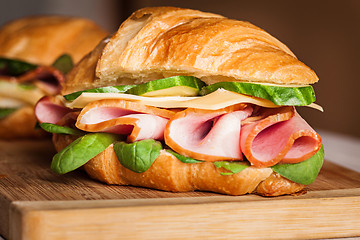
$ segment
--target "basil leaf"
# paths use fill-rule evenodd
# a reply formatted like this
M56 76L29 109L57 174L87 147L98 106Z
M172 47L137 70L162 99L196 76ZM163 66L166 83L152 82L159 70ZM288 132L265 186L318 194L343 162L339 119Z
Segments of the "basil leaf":
M56 125L57 124L47 123L41 123L40 126L42 129L48 132L52 133L61 134L78 135L84 135L84 133L82 131L68 127Z
M51 65L54 67L59 70L64 74L67 74L74 66L73 60L72 60L71 56L67 55L68 54L63 54L55 60L55 62Z
M218 161L213 164L218 168L223 168L231 172L225 172L219 173L222 175L230 175L235 174L242 171L243 170L250 166L247 162L241 162L235 161L237 162L231 161Z
M0 108L0 119L4 118L11 114L17 110L17 108Z
M51 165L51 169L59 174L63 174L74 170L83 165L91 159L106 149L106 148L117 140L117 136L112 134L104 133L94 133L92 134L88 134L80 137L54 156Z
M84 92L103 93L124 93L129 89L137 85L120 85L118 86L112 86L97 88L93 89L89 89L76 92L62 96L68 101L72 101L76 99L78 97Z
M160 154L162 147L161 143L152 139L148 139L128 144L124 142L118 142L114 144L114 150L120 163L125 167L134 172L139 173L145 172L152 164L155 160Z
M184 163L200 163L204 161L194 159L189 157L186 157L173 151L169 149L166 150L166 151L173 155L179 160Z
M32 64L19 60L4 58L0 58L0 75L17 76L21 75L27 72L36 68L37 68L37 65Z
M294 182L306 185L308 185L314 182L322 166L324 157L324 150L323 145L317 153L310 158L302 162L297 163L293 164L278 164L271 167L274 171L278 173L282 176Z

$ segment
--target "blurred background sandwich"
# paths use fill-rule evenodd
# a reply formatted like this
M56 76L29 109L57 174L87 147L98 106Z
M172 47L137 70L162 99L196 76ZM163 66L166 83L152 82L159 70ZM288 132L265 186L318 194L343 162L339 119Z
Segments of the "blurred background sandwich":
M44 132L35 128L36 122L33 109L36 102L44 96L55 95L60 91L60 82L64 81L65 75L72 67L76 63L85 55L94 48L99 41L109 34L93 21L83 18L47 15L20 18L6 23L0 29L0 139L12 139L40 137L44 136Z

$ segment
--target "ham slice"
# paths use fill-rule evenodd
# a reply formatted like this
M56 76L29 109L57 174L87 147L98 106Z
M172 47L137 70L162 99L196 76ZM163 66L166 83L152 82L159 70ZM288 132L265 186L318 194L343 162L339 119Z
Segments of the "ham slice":
M55 95L59 93L61 89L61 84L65 82L65 77L63 73L57 69L53 67L49 66L40 66L32 70L31 70L19 76L5 76L1 78L4 80L13 81L19 83L32 83L46 94L49 95Z
M241 121L251 115L252 111L251 107L244 104L237 104L229 107L214 111L209 110L189 109L179 112L169 121L165 130L165 143L175 151L185 156L200 160L208 161L231 160L242 160L242 153L240 147L240 141Z
M39 100L35 106L34 111L35 111L35 115L39 123L51 123L56 124L67 114L74 111L64 106L58 98L50 96L45 96Z
M105 100L96 101L87 105L81 112L78 118L76 125L79 129L90 132L103 132L114 133L128 136L127 140L132 142L147 139L151 139L162 140L164 135L164 129L169 118L176 114L172 111L143 105L141 103L122 100L107 99Z
M309 158L319 150L322 144L322 141L320 137L300 116L295 110L294 107L284 107L277 109L271 109L261 108L259 115L264 116L259 120L243 126L241 132L241 147L244 154L249 161L254 165L260 167L267 167L272 166L280 162L285 163L295 163L303 161Z

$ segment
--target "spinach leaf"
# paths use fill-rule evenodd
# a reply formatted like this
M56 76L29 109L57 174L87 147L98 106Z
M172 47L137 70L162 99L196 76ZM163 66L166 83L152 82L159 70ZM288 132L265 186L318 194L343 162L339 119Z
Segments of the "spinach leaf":
M231 175L240 172L250 166L247 162L229 161L218 161L213 164L218 168L223 168L229 171L231 172L223 172L219 174L224 175Z
M63 174L74 170L83 165L91 159L106 149L106 148L117 140L117 136L112 134L104 133L94 133L92 134L88 134L80 137L54 156L51 165L51 169L59 174Z
M118 86L112 86L97 88L93 89L89 89L76 92L62 96L68 101L72 101L76 99L78 97L84 92L103 93L124 93L129 89L137 85L120 85Z
M19 60L4 58L0 58L0 75L14 76L18 76L23 74L38 67L37 65L32 64Z
M42 129L48 132L52 133L61 134L78 135L84 135L84 133L82 131L68 127L56 125L57 124L47 123L41 123L40 126Z
M64 74L67 74L74 66L73 60L72 60L71 56L67 55L68 54L63 54L55 60L55 62L51 65L54 67L59 70Z
M143 140L136 142L132 143L118 142L114 144L114 150L120 163L125 167L137 173L141 173L146 171L160 154L162 147L161 143L152 139Z
M0 108L0 119L4 118L17 110L17 108Z
M166 151L173 155L179 160L184 163L200 163L204 161L194 159L189 157L186 157L173 151L169 149L166 150Z
M324 157L324 150L323 145L317 153L310 158L302 162L297 163L293 164L278 164L271 167L274 171L278 173L282 176L294 182L306 185L310 184L314 182L322 166Z

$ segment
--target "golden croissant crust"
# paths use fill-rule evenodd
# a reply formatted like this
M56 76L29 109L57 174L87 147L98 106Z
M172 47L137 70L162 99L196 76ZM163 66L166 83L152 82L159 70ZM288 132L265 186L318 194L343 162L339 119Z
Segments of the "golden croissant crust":
M220 81L239 81L264 82L282 84L310 84L318 81L316 74L308 67L297 59L293 53L282 43L263 30L247 22L229 19L218 15L193 10L168 7L144 8L132 14L121 26L105 47L96 69L96 74L100 81L107 81L114 84L128 78L132 79L136 84L153 79L175 75L192 75L200 78L208 84Z
M29 106L19 108L17 111L4 118L0 119L0 138L3 140L11 140L29 138L44 138L45 136L49 136L49 134L45 132L40 129L35 129L36 119L34 113L33 107Z
M6 24L0 28L0 56L5 57L18 59L41 65L50 65L61 55L66 53L72 56L74 62L78 62L81 58L93 49L99 41L109 34L95 23L87 19L61 16L34 16L15 20Z
M215 14L202 12L194 10L169 7L155 7L141 9L135 12L125 21L111 38L99 44L94 51L81 61L81 67L76 68L69 74L68 79L64 86L63 94L65 94L84 89L115 85L138 84L153 80L176 75L190 75L198 77L208 84L224 81L240 81L282 84L296 84L305 85L317 82L318 78L312 70L300 61L296 57L284 44L263 30L247 22L234 20Z
M142 173L136 173L122 166L118 160L112 145L86 163L84 169L90 177L108 184L128 185L145 187L174 192L183 192L199 190L219 193L231 195L241 195L249 193L255 193L265 196L276 196L296 193L304 189L306 186L291 181L273 172L272 168L264 168L250 167L236 174L228 175L220 175L224 170L216 168L214 164L210 162L191 164L182 162L172 155L164 150L162 150L159 156L148 170ZM53 140L56 150L59 151L75 140L74 136L54 134Z

